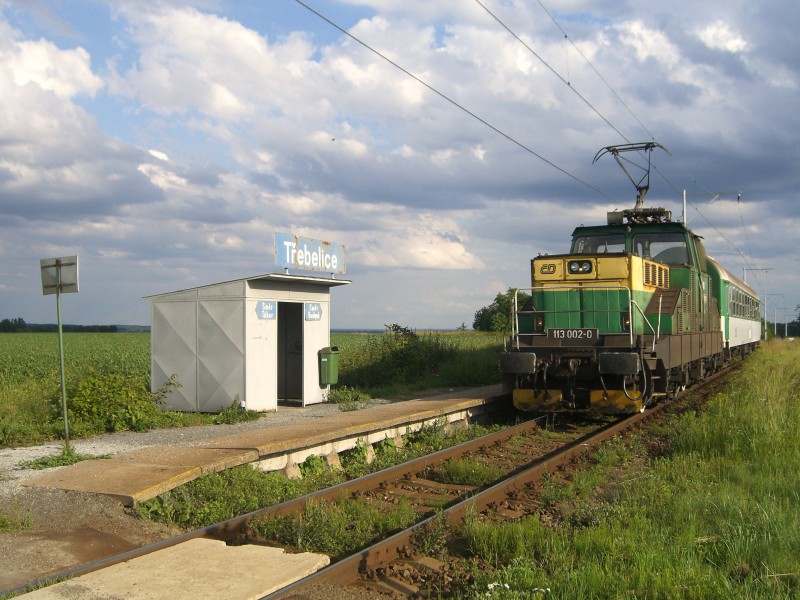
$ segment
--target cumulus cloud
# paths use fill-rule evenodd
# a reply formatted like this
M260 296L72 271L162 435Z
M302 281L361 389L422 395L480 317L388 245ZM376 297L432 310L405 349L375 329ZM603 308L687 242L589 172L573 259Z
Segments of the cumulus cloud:
M733 31L730 25L721 20L718 20L698 31L698 36L705 44L711 48L725 51L733 53L739 53L748 50L749 46L748 42L737 33Z
M536 4L500 3L487 5L526 43L522 44L475 2L352 0L325 5L344 28L421 80L423 84L298 6L254 3L234 12L212 2L108 2L92 13L49 5L50 18L25 20L25 4L0 5L0 202L6 220L0 231L0 275L4 305L32 322L46 318L28 314L38 283L27 264L41 253L81 254L87 322L148 321L143 295L271 270L273 234L279 230L346 244L349 270L357 284L342 290L342 326L356 326L395 321L412 325L457 326L506 287L526 285L529 259L540 252L564 252L574 225L602 222L606 210L633 205L635 189L611 160L591 161L601 146L655 138L671 150L653 157L657 167L648 199L679 214L682 190L689 191L690 207L703 208L705 197L690 194L720 189L745 191L741 206L719 201L709 207L711 225L698 216L692 223L714 248L727 252L733 273L749 262L785 262L782 272L792 273L798 250L773 242L797 228L797 168L790 150L797 145L798 44L793 25L794 5L738 7L717 1L700 5L683 1L658 8L621 3L602 7L584 0L563 2L555 15L568 38ZM91 297L102 281L117 281L110 298Z

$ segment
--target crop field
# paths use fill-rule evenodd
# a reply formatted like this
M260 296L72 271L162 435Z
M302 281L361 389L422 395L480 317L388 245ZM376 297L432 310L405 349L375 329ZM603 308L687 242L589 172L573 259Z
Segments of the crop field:
M340 349L340 385L357 388L372 396L406 393L417 390L449 386L482 385L498 381L496 357L501 345L501 335L473 332L443 332L419 333L397 326L386 333L332 333L331 343ZM150 333L65 333L63 339L67 394L71 433L77 436L127 429L144 429L197 423L197 417L164 413L158 409L150 392ZM58 336L54 333L2 333L0 337L0 447L34 443L61 437Z
M144 378L149 384L150 368L150 335L146 333L65 333L63 338L65 369L68 380L91 368L123 374L127 376ZM31 379L46 379L59 373L59 357L58 338L56 333L10 333L0 335L0 389L5 389L7 385L21 384Z

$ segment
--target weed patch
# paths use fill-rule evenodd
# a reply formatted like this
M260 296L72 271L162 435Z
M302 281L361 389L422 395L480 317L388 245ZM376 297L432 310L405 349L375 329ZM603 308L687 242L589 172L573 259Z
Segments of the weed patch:
M342 412L359 410L370 406L370 396L358 389L345 385L336 388L332 388L328 394L327 401L337 404Z
M331 555L334 559L348 555L368 545L374 540L384 537L413 523L417 517L416 511L406 502L388 505L362 498L355 500L344 498L334 503L308 502L302 514L261 521L251 525L253 529L262 538L293 546L303 551L319 552Z
M234 424L256 420L262 417L262 413L245 409L241 404L240 396L237 393L230 407L222 409L214 419L214 424Z
M0 533L30 528L33 523L32 519L29 514L21 518L15 516L7 515L4 511L0 511Z
M77 453L71 448L68 451L65 447L60 454L52 456L43 457L33 460L20 463L23 468L38 470L55 467L68 466L86 460L100 459L109 458L110 455L96 456Z
M496 481L504 474L503 469L496 465L486 465L479 461L472 458L461 458L457 459L449 459L443 463L437 471L437 479L444 483L452 484L476 486L483 486Z

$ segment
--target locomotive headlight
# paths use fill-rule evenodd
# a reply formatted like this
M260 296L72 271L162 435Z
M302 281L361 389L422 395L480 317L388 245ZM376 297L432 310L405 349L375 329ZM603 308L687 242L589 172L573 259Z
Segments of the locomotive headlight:
M621 315L621 324L622 330L627 332L630 331L631 322L630 317L630 313L624 311Z
M534 332L539 333L544 331L544 314L535 314L533 318L533 324Z
M568 266L568 270L570 274L587 274L592 272L592 262L587 260L576 260L574 261L569 261Z

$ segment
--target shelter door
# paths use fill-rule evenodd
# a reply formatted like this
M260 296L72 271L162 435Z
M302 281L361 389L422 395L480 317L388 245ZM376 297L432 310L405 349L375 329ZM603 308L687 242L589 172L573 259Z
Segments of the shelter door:
M304 323L303 312L303 303L289 302L278 302L278 398L282 400L303 400L303 327Z

